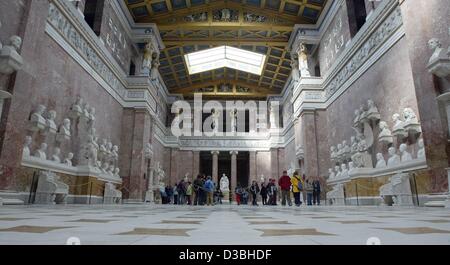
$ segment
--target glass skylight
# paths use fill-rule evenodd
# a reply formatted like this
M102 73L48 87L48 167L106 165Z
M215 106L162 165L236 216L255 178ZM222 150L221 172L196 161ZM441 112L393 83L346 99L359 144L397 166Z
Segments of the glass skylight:
M220 68L226 67L250 73L258 75L261 75L266 56L265 55L236 48L227 46L221 46L184 55L188 69L190 75Z

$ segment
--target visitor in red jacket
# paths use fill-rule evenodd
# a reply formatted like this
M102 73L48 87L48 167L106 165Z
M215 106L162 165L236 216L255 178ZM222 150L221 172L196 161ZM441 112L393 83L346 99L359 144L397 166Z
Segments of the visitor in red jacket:
M292 204L290 197L291 178L287 175L287 171L283 171L283 177L282 175L279 179L278 185L279 184L281 190L282 204L284 207L286 204L286 199L290 207Z

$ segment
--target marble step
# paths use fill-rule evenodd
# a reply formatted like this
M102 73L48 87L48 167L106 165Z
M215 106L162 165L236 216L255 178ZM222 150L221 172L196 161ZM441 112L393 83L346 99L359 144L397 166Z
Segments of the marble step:
M10 199L0 198L0 205L24 205L24 201L17 199Z

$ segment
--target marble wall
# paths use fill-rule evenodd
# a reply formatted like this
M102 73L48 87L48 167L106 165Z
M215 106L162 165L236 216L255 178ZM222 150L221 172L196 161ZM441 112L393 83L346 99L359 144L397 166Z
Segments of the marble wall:
M15 172L20 165L22 152L21 147L27 133L28 119L39 103L47 106L48 110L53 109L58 113L55 122L59 125L67 116L71 106L79 95L92 106L96 106L96 122L97 134L102 138L110 139L114 144L121 144L122 107L76 62L55 42L45 33L45 25L49 7L47 1L29 1L31 12L22 21L20 12L16 14L17 18L9 18L18 23L22 23L21 30L23 38L22 57L26 63L23 69L12 76L13 80L9 89L13 95L12 99L6 101L1 126L1 148L0 163L5 168L3 176L0 180L0 189L15 189ZM44 140L41 136L36 138L38 142L34 142L34 148ZM18 29L13 23L8 33ZM67 147L62 153L73 152L78 150L71 150ZM21 5L17 4L17 8L21 8Z

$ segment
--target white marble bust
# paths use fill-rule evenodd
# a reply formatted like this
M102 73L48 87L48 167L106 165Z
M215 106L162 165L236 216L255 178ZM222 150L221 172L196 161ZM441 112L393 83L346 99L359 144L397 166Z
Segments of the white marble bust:
M19 52L22 45L22 39L18 36L14 35L9 38L9 44L4 46L0 42L0 54L3 59L5 57L4 63L0 64L0 73L8 75L12 73L21 69L23 65L23 59Z
M367 102L368 105L367 118L374 120L376 120L380 119L380 114L378 109L375 104L373 100L369 99Z
M343 154L345 157L345 158L349 156L351 152L351 147L348 145L346 140L345 139L342 143Z
M265 178L263 174L262 174L260 179L261 183L265 183Z
M417 132L421 132L420 124L416 115L412 108L405 108L403 112L404 124L404 128L409 131Z
M407 145L405 144L401 144L399 148L399 150L401 154L401 160L399 161L404 162L405 162L413 160L412 157L412 155L408 152L407 147Z
M229 182L228 177L224 174L223 174L220 180L220 190L223 192L229 192Z
M394 166L400 163L400 156L396 154L396 150L395 147L391 147L388 149L389 157L388 161L387 166Z
M33 126L34 127L42 130L45 129L46 125L46 120L43 116L46 109L47 108L43 105L38 105L38 106L35 112L31 115L31 119L30 119Z
M334 179L336 175L335 174L332 168L329 168L328 172L329 174L329 179Z
M66 155L68 156L64 159L64 164L68 166L72 166L72 161L74 154L70 152Z
M377 153L376 157L377 159L376 167L374 168L383 168L387 167L387 164L382 153Z
M71 136L71 130L70 132L71 126L71 121L69 119L65 118L63 121L63 124L60 126L59 131L60 133L66 137L70 138Z
M30 156L30 147L32 143L32 137L30 136L26 136L25 138L25 142L24 142L22 155L23 157L27 157Z
M335 178L338 179L341 177L341 170L339 166L335 166L335 171L336 173Z
M435 38L433 38L428 41L428 45L431 50L433 50L433 53L429 60L429 64L431 64L438 60L443 59L448 59L448 55L447 55L445 50L442 47L442 45L439 39Z
M117 166L114 170L114 177L119 178L120 178L119 172L120 174L120 170Z
M420 159L424 160L426 157L424 144L424 140L423 139L419 139L418 144L419 149L417 153L417 158Z
M107 172L109 168L109 163L108 162L104 162L101 167L101 171L105 173L107 173Z
M355 168L354 162L353 161L349 162L349 165L348 163L349 167L348 171L350 172L354 170Z
M336 161L337 157L337 153L336 148L335 146L331 146L330 149L330 156L332 161Z
M75 112L75 116L80 117L83 112L83 103L84 105L83 98L79 96L78 95L77 100L72 106L71 109L74 114Z
M379 126L381 131L380 132L379 137L378 135L379 142L383 142L392 143L393 141L392 133L388 127L387 123L384 121L380 121Z
M57 131L57 126L55 122L56 115L56 111L55 110L51 110L48 112L48 116L46 122L47 131L52 134L56 133Z
M40 146L40 148L36 150L35 154L34 155L34 156L39 158L43 160L46 160L47 159L46 152L47 148L47 144L46 143L42 143Z
M351 136L351 153L352 155L358 152L358 142L356 138L356 136Z
M401 117L398 113L394 113L392 117L393 121L393 134L395 135L406 136L407 134L404 127L404 123L401 118Z
M108 169L107 170L107 174L111 175L112 177L114 174L114 169L115 169L114 165L109 165Z
M61 151L59 147L55 147L54 150L51 160L57 163L60 163L61 161L60 155Z

